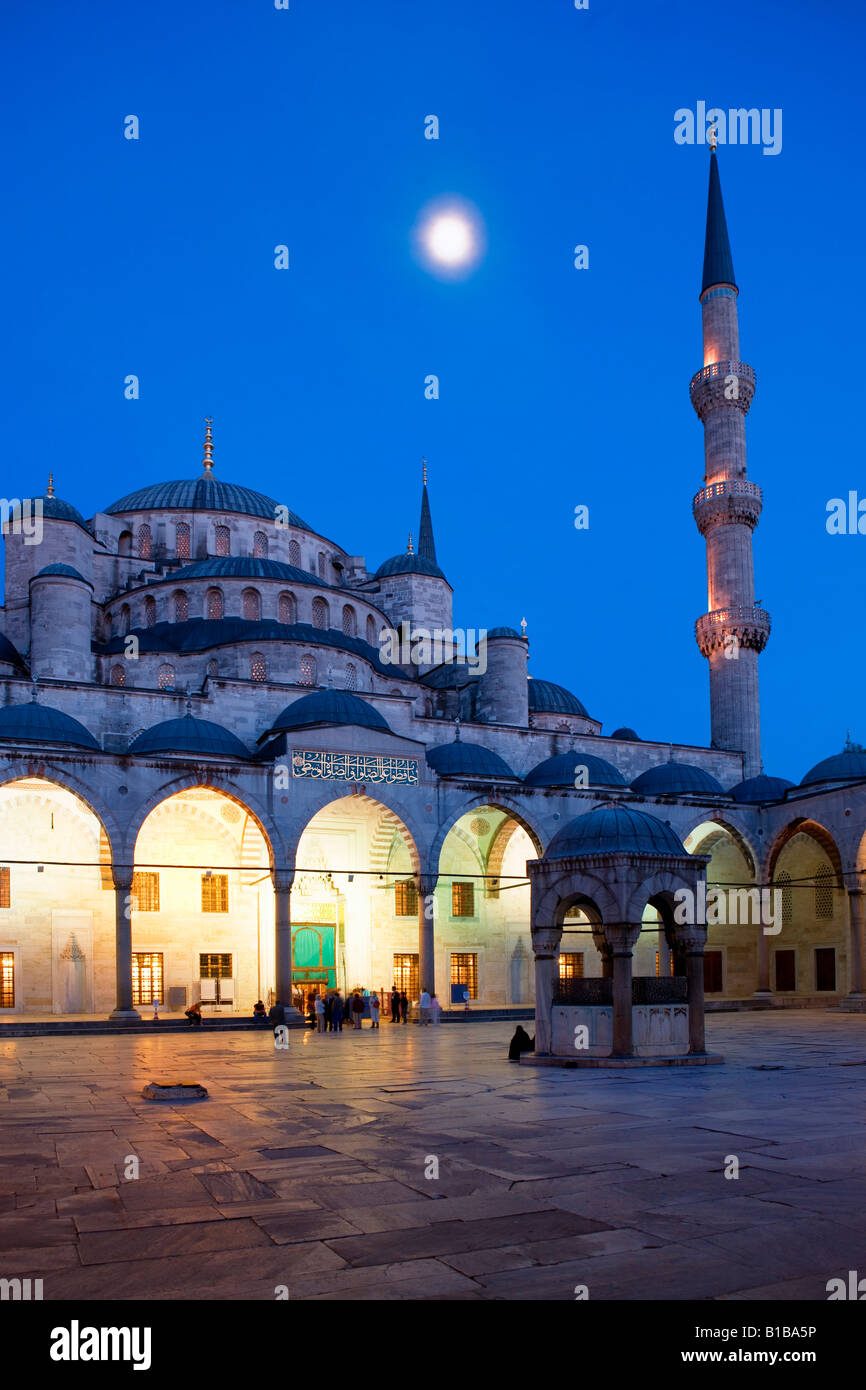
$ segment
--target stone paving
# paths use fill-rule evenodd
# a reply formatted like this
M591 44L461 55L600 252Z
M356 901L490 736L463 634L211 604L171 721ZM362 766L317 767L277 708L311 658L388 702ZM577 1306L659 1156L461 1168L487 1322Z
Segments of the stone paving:
M825 1282L854 1268L866 1276L866 1018L808 1011L709 1016L707 1046L726 1055L726 1066L696 1070L585 1071L524 1069L505 1060L511 1024L490 1021L423 1029L390 1025L337 1035L293 1034L288 1052L275 1051L270 1032L210 1035L8 1039L0 1043L0 1277L42 1277L45 1299L272 1300L281 1284L293 1299L573 1300L576 1285L587 1285L590 1299L826 1299ZM150 1081L202 1081L211 1099L171 1105L144 1101L140 1088ZM731 1155L740 1161L737 1180L723 1176ZM139 1178L126 1177L131 1154L140 1159Z

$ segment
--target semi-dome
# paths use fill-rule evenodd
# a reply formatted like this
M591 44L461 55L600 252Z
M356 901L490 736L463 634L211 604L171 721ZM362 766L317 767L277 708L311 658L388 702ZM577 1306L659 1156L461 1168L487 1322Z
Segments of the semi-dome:
M110 515L132 512L165 510L231 512L268 519L273 522L278 515L285 516L285 525L308 531L312 528L292 511L281 512L281 504L272 498L248 488L219 479L207 470L198 478L161 482L133 491L104 509Z
M264 737L288 731L319 725L346 725L366 728L391 733L390 728L381 713L365 700L350 692L328 688L315 691L293 702L282 711Z
M640 738L634 730L627 726L623 726L613 732L608 736L612 739L623 741L640 742Z
M578 698L565 688L551 682L530 677L528 683L528 707L530 712L537 713L569 714L584 718L589 718L587 711Z
M667 762L642 773L630 784L633 790L646 796L669 795L705 795L718 796L726 794L716 778L701 768L687 763Z
M731 788L728 794L738 803L755 804L783 800L785 793L795 785L786 779L761 774L742 781Z
M400 574L419 574L445 580L445 575L435 561L422 555L412 553L393 556L382 563L375 573L374 578L381 579Z
M2 633L0 633L0 663L4 663L9 664L21 669L25 669L25 664L20 654L9 639Z
M508 626L498 626L488 631L486 635L488 640L499 638L503 638L525 640L517 630Z
M188 715L161 722L142 732L129 745L128 754L133 755L147 755L169 753L248 760L251 756L249 751L233 732L216 723Z
M603 806L577 817L561 829L552 840L544 856L545 860L584 855L627 852L660 856L676 855L682 857L688 852L670 826L655 817L626 806Z
M172 572L167 580L173 584L197 579L224 578L275 579L291 583L314 584L319 587L330 587L327 582L304 570L286 563L271 559L235 556L214 558L192 563Z
M852 750L846 750L823 760L808 771L801 781L801 786L830 781L852 781L866 780L866 753Z
M63 563L55 563L42 568L33 578L40 578L46 576L56 576L70 578L86 583L90 583L79 571L70 565Z
M0 740L66 744L91 750L99 751L99 743L79 721L57 709L34 702L0 708Z
M625 780L617 768L606 760L597 756L571 750L565 753L553 756L540 763L527 774L524 780L528 787L567 787L574 790L576 769L580 767L587 768L588 784L616 787L625 787Z
M442 777L464 777L503 778L511 780L519 780L505 761L494 751L480 744L471 744L456 740L452 743L435 746L426 750L427 764Z
M92 533L81 513L71 504L56 496L46 494L41 498L43 518L72 522L92 536Z

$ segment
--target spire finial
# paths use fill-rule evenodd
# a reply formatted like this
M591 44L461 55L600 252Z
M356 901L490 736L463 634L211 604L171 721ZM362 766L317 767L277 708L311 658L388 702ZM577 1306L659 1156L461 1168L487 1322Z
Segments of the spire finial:
M408 539L407 554L411 555L414 553L413 546L413 538L411 530L409 533Z
M455 742L460 742L460 720L459 715L455 719Z
M427 461L426 457L422 457L422 478L423 484L426 488L427 482Z
M185 703L185 713L187 717L192 717L192 702L187 691L187 697Z
M213 422L211 417L205 417L205 424L206 428L205 433L204 450L203 467L207 473L211 473L213 469L213 450L212 427Z
M525 617L521 619L520 624L523 638L525 638L528 624Z
M31 701L36 704L38 693L38 677L34 677L32 682Z
M54 485L53 472L49 472L48 479L48 483L46 489L46 497L53 497L55 493Z
M717 125L712 125L708 133L709 145L711 153L715 153L718 144Z

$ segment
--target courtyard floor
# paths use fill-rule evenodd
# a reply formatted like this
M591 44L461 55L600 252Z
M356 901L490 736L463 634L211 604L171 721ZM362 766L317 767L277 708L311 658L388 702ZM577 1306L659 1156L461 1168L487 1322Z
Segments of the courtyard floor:
M0 1042L0 1277L42 1277L45 1299L272 1299L281 1284L291 1299L574 1300L577 1285L586 1285L590 1299L738 1299L825 1300L827 1279L866 1269L866 1016L782 1011L709 1016L707 1047L726 1056L724 1067L625 1071L529 1069L506 1062L510 1023L485 1022L429 1028L391 1026L327 1036L293 1033L288 1051L275 1051L271 1033L10 1039ZM140 1088L150 1081L201 1081L211 1099L174 1105L144 1101Z

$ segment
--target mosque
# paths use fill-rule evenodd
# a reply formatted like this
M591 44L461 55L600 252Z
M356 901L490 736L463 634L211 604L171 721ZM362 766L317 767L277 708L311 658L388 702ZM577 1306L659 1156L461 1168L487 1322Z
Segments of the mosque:
M692 862L710 887L778 889L779 921L711 921L691 942L708 1004L857 1007L863 996L863 875L866 870L866 754L850 747L827 757L796 783L761 767L758 666L771 621L754 597L752 538L762 507L761 488L746 476L745 420L755 392L755 371L740 358L736 285L715 152L711 153L702 283L703 363L690 382L690 399L704 430L705 471L692 511L707 548L708 604L694 631L709 670L711 740L708 748L655 742L626 727L607 732L574 693L529 667L529 641L519 626L494 627L471 652L452 638L452 588L438 561L426 473L416 545L372 568L276 499L220 477L208 421L200 475L141 487L87 519L50 484L41 500L41 538L25 535L13 508L5 520L5 606L0 609L0 1017L64 1012L134 1020L159 1000L171 1010L201 999L205 1013L249 1013L257 998L304 1003L309 993L332 985L435 990L446 1007L532 1006L540 979L548 991L608 974L612 952L645 980L686 974L667 899L645 876L624 908L611 907L623 854L653 865ZM555 884L557 865L567 860L586 870L581 890L530 900L530 875ZM390 638L421 631L440 635L439 651Z

